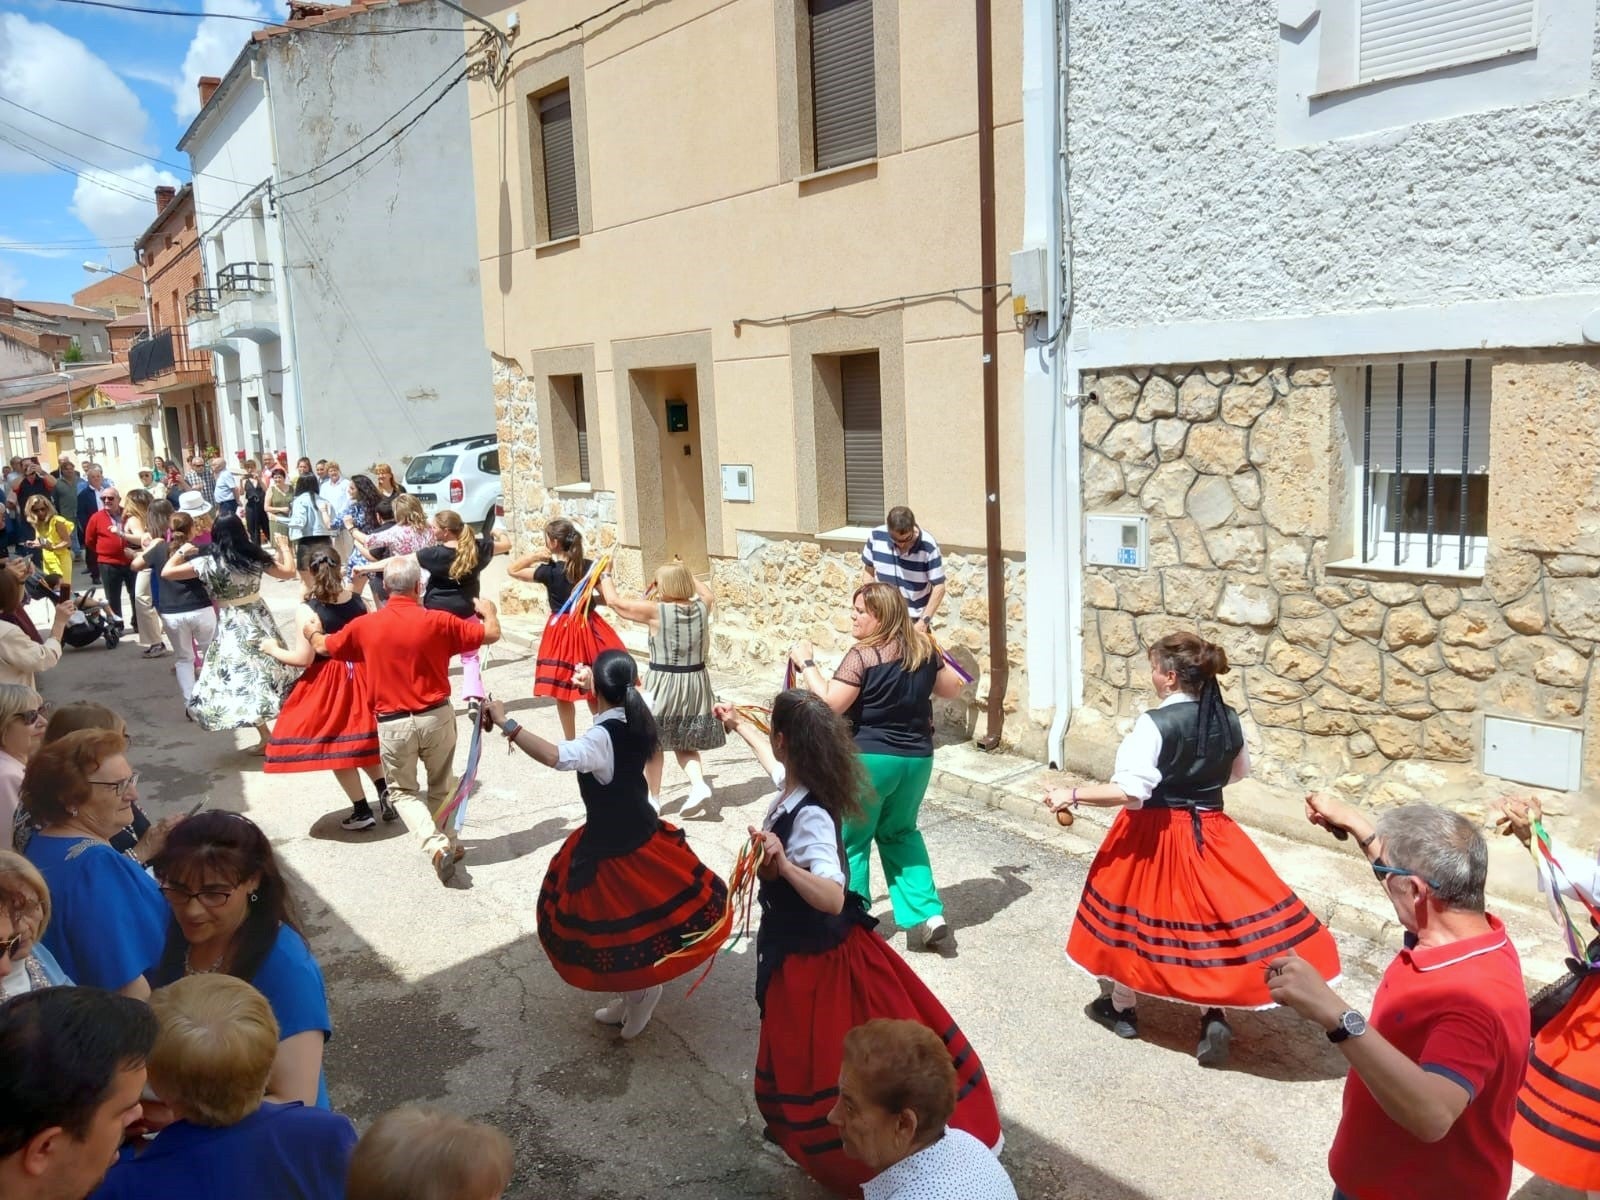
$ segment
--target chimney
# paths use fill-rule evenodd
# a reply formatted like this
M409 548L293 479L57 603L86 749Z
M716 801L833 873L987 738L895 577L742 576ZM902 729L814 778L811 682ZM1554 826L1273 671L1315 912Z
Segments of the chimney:
M173 200L177 189L170 186L156 186L154 190L157 213L158 217Z
M214 76L201 76L198 81L198 92L200 104L203 109L207 105L222 82L220 77Z

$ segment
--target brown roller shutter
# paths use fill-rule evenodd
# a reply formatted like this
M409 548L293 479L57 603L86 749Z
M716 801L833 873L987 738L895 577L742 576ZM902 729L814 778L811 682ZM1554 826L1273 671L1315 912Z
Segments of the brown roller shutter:
M542 145L547 223L547 238L551 240L578 235L579 231L577 188L569 90L563 89L539 98L537 102Z
M810 0L811 66L815 169L820 170L874 157L877 153L873 19L873 0Z
M582 375L572 376L572 393L574 422L576 435L580 482L591 482L589 452L589 446Z
M842 356L839 361L842 398L847 524L874 528L883 521L885 512L879 358L877 353Z

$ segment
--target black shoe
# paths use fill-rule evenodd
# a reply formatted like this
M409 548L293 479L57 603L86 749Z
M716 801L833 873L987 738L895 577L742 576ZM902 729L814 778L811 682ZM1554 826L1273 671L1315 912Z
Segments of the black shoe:
M349 816L340 822L342 828L348 831L363 831L373 828L376 824L376 820L368 804L363 802L354 806Z
M1206 1010L1201 1019L1201 1032L1196 1052L1197 1060L1201 1066L1216 1067L1224 1065L1228 1061L1232 1032L1231 1028L1220 1009L1213 1008Z
M389 798L387 790L379 793L378 799L379 809L384 823L392 822L398 819L397 811Z
M1119 1037L1126 1039L1138 1039L1137 1013L1135 1009L1120 1010L1115 1008L1110 997L1105 995L1098 997L1087 1006L1085 1012L1090 1019L1115 1033Z

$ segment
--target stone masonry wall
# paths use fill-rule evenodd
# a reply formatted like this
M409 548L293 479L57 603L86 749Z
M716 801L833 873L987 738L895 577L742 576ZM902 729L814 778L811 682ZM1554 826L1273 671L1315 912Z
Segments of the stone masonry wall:
M1556 398L1571 407L1580 445L1600 392L1595 367L1541 364L1502 361L1493 368L1490 548L1482 581L1329 570L1330 548L1348 545L1343 419L1330 370L1318 365L1262 363L1171 367L1103 373L1084 382L1099 400L1082 414L1085 511L1142 512L1149 517L1149 570L1087 569L1084 620L1085 706L1073 723L1100 726L1103 738L1118 738L1152 701L1145 650L1163 634L1188 628L1225 647L1234 668L1223 680L1225 697L1241 712L1256 775L1289 787L1332 787L1379 802L1463 797L1480 784L1481 715L1494 713L1584 727L1589 760L1596 754L1593 656L1600 627L1600 550L1570 532L1534 530L1516 483L1535 472L1551 495L1570 497L1559 512L1575 527L1600 472L1580 451L1551 449L1549 430L1564 427ZM1580 462L1551 468L1551 453Z

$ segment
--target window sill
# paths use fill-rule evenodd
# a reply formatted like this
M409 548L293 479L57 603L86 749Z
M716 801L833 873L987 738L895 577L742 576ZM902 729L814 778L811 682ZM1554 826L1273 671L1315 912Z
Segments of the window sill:
M871 527L860 527L847 525L830 530L817 532L814 536L819 542L826 541L861 543L865 543L871 532Z
M560 484L552 486L549 490L559 495L568 496L582 496L593 495L598 491L591 482L576 482L578 483Z
M575 247L580 243L581 234L575 234L569 236L536 243L532 248L536 255L563 250L571 247Z
M870 171L875 173L879 158L875 157L855 161L801 175L795 178L795 183L803 189L809 185L851 173Z
M1403 564L1398 566L1375 559L1366 563L1354 558L1326 564L1325 570L1330 577L1361 578L1376 576L1388 579L1442 580L1463 583L1482 582L1484 572L1482 566L1472 565L1463 571L1442 565L1426 568Z

